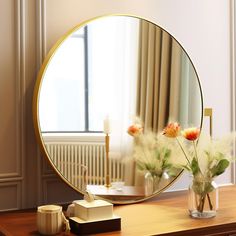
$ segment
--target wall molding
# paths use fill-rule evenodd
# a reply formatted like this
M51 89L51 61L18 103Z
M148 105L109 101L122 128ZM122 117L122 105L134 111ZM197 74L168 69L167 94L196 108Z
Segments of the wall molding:
M19 164L18 162L19 175L21 175L25 172L23 171L24 166L22 162L25 151L24 146L25 148L25 122L24 124L25 116L25 101L24 97L25 93L25 0L17 0L16 3L16 39L16 112L17 118L16 116L17 128L17 147L16 151L20 158L17 158L18 161L21 160L21 165L19 169Z
M13 121L12 121L15 126L15 133L12 134L12 143L9 144L9 148L14 149L14 156L10 156L11 168L14 169L0 174L0 185L1 195L4 196L3 201L5 201L8 206L6 210L20 209L25 207L26 197L25 199L26 188L25 183L26 179L26 144L26 100L25 96L26 92L26 29L25 25L26 9L26 0L12 0L8 2L9 4L9 8L7 13L13 21L13 24L9 25L9 33L13 35L13 53L14 59L11 63L11 67L6 68L14 71L13 77L8 79L13 80L15 84L12 88L14 103L14 113L15 117L12 117ZM7 190L6 186L12 186L13 190L16 186L16 192ZM8 196L5 194L15 194L12 196Z
M72 199L81 199L82 195L76 192L70 187L64 183L64 181L56 176L48 176L47 178L43 179L43 183L42 187L43 197L42 203L45 204L45 203L49 204L53 202L53 203L57 202L57 204L60 204L71 203Z
M46 55L46 1L44 0L38 0L37 2L36 9L37 25L36 29L37 49L37 70L39 70L41 66Z
M24 176L20 173L18 172L10 172L8 173L0 174L0 179L11 178L15 178ZM21 162L19 160L16 161Z
M37 23L36 30L36 38L37 42L36 47L37 51L36 60L37 71L39 71L42 64L43 63L45 46L45 31L46 25L45 18L46 12L45 5L45 1L43 0L39 0L38 2L37 0L36 11L36 25ZM44 201L43 193L42 172L42 164L43 158L38 145L37 148L37 192L38 190L37 199L37 203L41 205Z
M16 0L15 3L15 7L16 17L15 21L16 47L16 88L16 127L17 127L16 131L17 135L16 136L17 139L16 146L17 174L19 177L20 175L22 180L25 176L25 149L26 145L25 134L26 125L25 123L26 119L25 98L26 88L25 84L26 78L25 67L26 69L25 55L26 57L25 47L26 43L25 38L25 7L26 5L25 0ZM25 196L25 185L23 180L22 182L21 188L20 201L23 208L25 204L24 202ZM7 177L10 177L8 174ZM12 177L14 177L13 173Z
M1 179L0 178L0 183L6 183L11 182L14 181L12 182L19 181L24 181L24 178L22 177L9 177L11 178Z
M235 81L236 77L235 73L236 67L235 68L236 56L235 48L236 44L235 40L236 38L236 5L235 0L231 0L230 3L230 63L230 70L231 90L231 129L234 133L236 130L236 83ZM235 163L231 165L231 180L233 184L236 184L236 163ZM236 154L236 140L235 138L233 152L233 156L235 156Z
M8 187L12 187L13 189L15 188L16 193L15 200L16 198L15 206L17 207L12 207L5 209L3 209L3 211L18 210L22 208L22 203L21 199L22 193L23 192L22 189L22 182L18 182L14 181L15 182L1 183L0 184L0 190L5 188ZM3 191L4 193L4 190Z
M43 179L42 191L43 195L43 203L47 203L50 202L49 195L50 190L50 186L49 185L53 183L57 183L57 184L62 182L62 180L60 180L56 177L58 176L47 176L47 177Z
M45 178L47 176L56 176L56 174L52 167L50 165L48 161L44 160L42 162L42 178Z
M37 39L36 48L37 52L36 57L36 63L37 71L39 71L46 55L46 0L38 0L36 4L36 41ZM44 203L45 201L44 190L44 186L45 186L43 178L44 178L44 173L51 173L54 177L56 176L53 172L52 170L46 170L48 166L46 164L46 160L41 153L39 146L37 146L37 189L38 193L37 195L38 197L37 201L38 205Z

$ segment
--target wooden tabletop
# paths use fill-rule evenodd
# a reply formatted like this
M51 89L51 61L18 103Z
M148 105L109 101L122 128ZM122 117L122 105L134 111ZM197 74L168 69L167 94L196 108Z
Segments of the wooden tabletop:
M188 215L187 192L172 193L162 194L154 199L140 204L136 204L125 206L118 206L115 210L115 214L120 215L122 219L122 230L123 231L100 235L108 235L112 236L119 235L125 235L129 236L134 235L170 235L174 236L181 235L198 235L196 236L213 234L221 232L234 232L233 236L236 236L236 187L229 186L227 187L220 188L219 193L219 209L215 218L207 219L193 219ZM222 235L232 235L228 233Z
M117 201L126 200L135 200L143 199L145 196L145 191L143 186L123 186L120 189L113 187L108 188L103 185L87 185L87 189L93 194L104 198L113 200Z
M187 209L187 196L186 192L172 193L168 193L162 194L151 200L141 203L128 205L114 206L114 214L121 216L122 222L121 224L122 230L120 231L98 234L101 236L107 235L111 236L120 235L130 236L147 235L173 235L171 236L186 235L236 235L236 186L220 187L219 194L219 209L215 218L198 220L189 217ZM27 235L38 235L36 227L36 211L24 211L0 213L0 235L24 236Z

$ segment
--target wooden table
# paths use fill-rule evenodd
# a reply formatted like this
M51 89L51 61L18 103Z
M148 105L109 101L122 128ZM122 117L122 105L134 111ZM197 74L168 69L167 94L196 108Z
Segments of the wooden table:
M236 186L226 187L220 188L220 208L215 218L209 219L203 219L199 220L195 219L191 219L188 215L187 206L187 197L186 192L161 194L154 199L141 203L137 204L116 206L114 210L115 214L120 215L122 219L122 230L118 232L113 232L98 234L101 236L113 236L118 235L131 236L156 235L175 236L182 235L189 236L212 235L231 236L236 235ZM36 213L31 211L11 212L0 213L0 231L1 231L0 235L24 236L29 235L38 235L36 228Z

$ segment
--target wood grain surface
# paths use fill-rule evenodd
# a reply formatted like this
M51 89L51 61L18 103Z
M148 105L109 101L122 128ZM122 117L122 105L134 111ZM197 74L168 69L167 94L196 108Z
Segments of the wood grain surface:
M183 235L199 235L219 235L223 236L236 235L236 186L220 187L219 193L220 203L216 218L206 219L193 219L188 215L187 200L187 192L164 193L153 199L142 203L128 205L114 206L114 214L121 216L122 221L121 225L122 229L119 231L100 234L100 236L105 235L113 236L118 235L132 236L145 235L170 235L174 236ZM1 235L13 236L38 235L36 224L36 210L23 210L25 211L7 212L0 213L0 227Z

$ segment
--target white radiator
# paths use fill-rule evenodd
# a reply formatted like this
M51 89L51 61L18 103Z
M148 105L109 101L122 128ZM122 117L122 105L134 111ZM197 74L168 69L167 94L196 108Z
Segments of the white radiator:
M105 145L102 143L91 144L87 143L47 143L46 148L53 162L57 168L66 179L74 186L79 189L85 189L86 184L95 185L101 185L105 184L106 168ZM116 159L110 159L110 174L112 182L117 181L123 181L124 177L124 164L120 160ZM84 166L86 166L88 171L84 172L85 169ZM86 178L85 178L84 174L86 174Z

